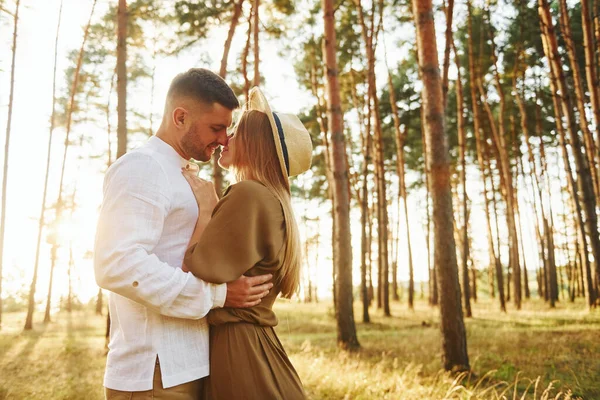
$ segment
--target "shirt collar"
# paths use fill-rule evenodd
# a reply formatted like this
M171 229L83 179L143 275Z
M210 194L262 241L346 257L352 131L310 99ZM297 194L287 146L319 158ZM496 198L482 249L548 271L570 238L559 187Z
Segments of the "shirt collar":
M156 136L152 136L148 141L148 145L164 156L170 161L177 164L181 167L185 167L189 162L189 161L180 156L171 145L168 144L161 139Z

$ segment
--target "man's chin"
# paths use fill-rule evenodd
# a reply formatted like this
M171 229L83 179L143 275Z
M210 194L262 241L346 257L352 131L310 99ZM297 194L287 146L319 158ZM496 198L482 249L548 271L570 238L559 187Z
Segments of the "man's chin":
M201 153L194 156L194 160L202 162L209 162L212 157L212 153L208 154L204 153Z

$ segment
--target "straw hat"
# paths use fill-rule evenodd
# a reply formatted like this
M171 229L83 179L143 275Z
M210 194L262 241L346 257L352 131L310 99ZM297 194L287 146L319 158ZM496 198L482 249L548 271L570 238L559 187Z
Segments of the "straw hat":
M265 113L268 116L272 130L278 156L283 174L285 178L303 173L309 169L311 165L312 153L312 143L309 133L297 116L293 114L286 114L272 111L263 93L258 87L253 87L249 93L249 99L245 107L246 111L255 110Z

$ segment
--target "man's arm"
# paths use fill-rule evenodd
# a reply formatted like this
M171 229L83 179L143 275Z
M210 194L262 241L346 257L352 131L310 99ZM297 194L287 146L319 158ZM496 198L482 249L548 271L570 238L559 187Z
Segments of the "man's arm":
M227 285L215 285L207 283L180 269L163 262L152 252L162 234L163 224L170 207L168 178L158 163L150 156L140 153L132 153L111 168L105 179L104 200L100 215L96 237L95 254L95 272L98 285L106 289L128 298L164 315L181 318L196 319L204 317L211 308L224 306Z

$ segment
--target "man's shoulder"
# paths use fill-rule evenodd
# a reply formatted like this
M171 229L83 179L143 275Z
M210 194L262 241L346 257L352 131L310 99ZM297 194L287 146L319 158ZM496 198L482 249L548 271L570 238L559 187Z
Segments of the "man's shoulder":
M156 155L149 148L144 146L130 151L125 154L109 167L107 174L111 174L118 170L134 170L138 169L146 171L150 173L155 173L162 170L162 167Z

